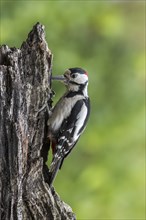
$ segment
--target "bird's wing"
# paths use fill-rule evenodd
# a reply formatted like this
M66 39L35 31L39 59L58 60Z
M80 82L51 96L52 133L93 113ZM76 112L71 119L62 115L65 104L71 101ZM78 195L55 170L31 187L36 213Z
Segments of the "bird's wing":
M69 153L73 148L78 140L78 139L80 135L84 129L89 115L89 99L84 99L77 101L72 110L70 115L64 122L61 127L60 131L58 135L58 142L56 152L53 157L53 159L49 169L50 173L50 185L52 184L56 175L58 171L61 167L64 159ZM87 107L88 104L88 109Z
M85 127L89 114L89 99L80 99L82 100L78 100L74 106L69 117L65 119L63 123L61 126L60 131L58 135L57 145L56 148L56 152L54 156L55 157L61 157L62 159L68 155L68 154L72 149L78 140L79 137L83 131ZM88 104L88 109L87 107Z
M87 103L89 107L89 100L87 99L82 99L77 101L72 110L71 113L67 119L65 120L60 129L60 131L58 135L58 146L59 150L63 145L64 153L65 156L67 152L68 153L77 141L79 137L83 131L85 127L89 114L89 109L88 111L87 105Z

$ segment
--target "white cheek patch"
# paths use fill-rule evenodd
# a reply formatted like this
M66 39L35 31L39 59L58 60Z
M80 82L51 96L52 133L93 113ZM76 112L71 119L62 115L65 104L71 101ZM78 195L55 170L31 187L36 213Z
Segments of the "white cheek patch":
M78 74L78 75L75 79L74 81L78 83L83 84L88 81L88 76L85 74Z

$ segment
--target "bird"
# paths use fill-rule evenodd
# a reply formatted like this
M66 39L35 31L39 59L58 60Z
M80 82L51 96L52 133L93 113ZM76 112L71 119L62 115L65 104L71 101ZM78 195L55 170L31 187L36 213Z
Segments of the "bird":
M89 117L90 111L90 100L88 94L88 75L87 71L78 67L70 68L65 71L63 76L52 76L52 80L59 80L63 82L66 87L66 91L53 108L50 116L47 123L48 127L48 137L50 141L52 149L52 160L51 164L49 168L49 184L51 187L57 174L59 169L61 169L64 160L70 153L78 141L80 136L84 132Z

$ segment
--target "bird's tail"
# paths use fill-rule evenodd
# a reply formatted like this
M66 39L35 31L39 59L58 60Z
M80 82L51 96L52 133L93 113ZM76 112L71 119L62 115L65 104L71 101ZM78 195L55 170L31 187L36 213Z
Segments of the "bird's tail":
M53 159L51 164L49 168L50 177L49 180L49 185L52 186L54 180L57 174L59 169L62 162L62 159L59 157L57 157L57 154Z

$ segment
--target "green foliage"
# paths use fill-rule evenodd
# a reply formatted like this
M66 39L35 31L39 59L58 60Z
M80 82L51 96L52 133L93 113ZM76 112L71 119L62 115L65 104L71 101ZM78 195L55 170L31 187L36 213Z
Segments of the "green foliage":
M118 2L110 1L1 1L1 44L7 44L12 47L20 47L23 40L25 40L33 25L38 21L45 25L48 44L54 55L54 59L53 74L62 74L65 68L79 66L88 70L90 79L89 88L89 92L92 107L90 119L87 128L70 157L65 161L64 165L55 182L55 187L63 199L72 206L74 211L77 215L77 219L144 219L144 58L144 3L141 1L123 1ZM56 92L56 101L60 96L64 89L58 82L54 82L53 87Z

